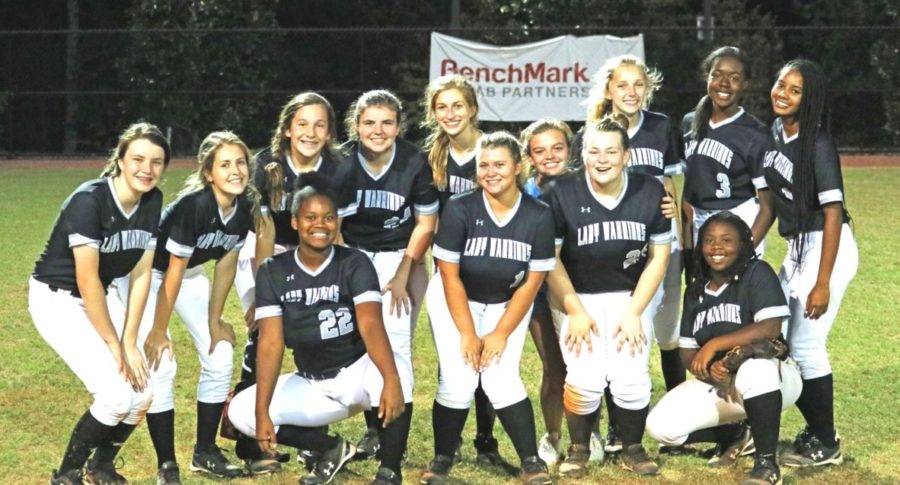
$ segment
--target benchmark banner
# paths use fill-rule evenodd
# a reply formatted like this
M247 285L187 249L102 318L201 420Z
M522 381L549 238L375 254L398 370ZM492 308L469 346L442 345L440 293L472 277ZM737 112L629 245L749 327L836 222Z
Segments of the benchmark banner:
M437 33L431 33L430 80L447 74L459 74L465 76L475 84L479 99L479 119L489 121L531 121L548 116L568 121L584 121L587 109L582 103L588 96L591 86L591 78L607 59L624 54L632 54L644 60L643 35L624 38L609 36L592 36L584 37L562 36L534 43L508 47L502 47L465 40Z

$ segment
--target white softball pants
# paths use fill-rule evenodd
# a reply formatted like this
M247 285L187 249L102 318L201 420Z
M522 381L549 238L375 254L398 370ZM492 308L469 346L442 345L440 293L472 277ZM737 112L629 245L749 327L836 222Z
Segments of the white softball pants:
M528 396L520 375L520 363L531 316L531 308L507 338L507 344L498 362L494 362L480 373L466 364L461 351L461 337L448 308L440 274L436 274L430 282L426 295L427 307L440 366L438 387L435 400L440 404L451 409L469 409L470 405L479 382L495 409L501 409L522 401ZM495 330L500 319L508 306L508 302L487 304L470 301L468 306L474 323L476 335L481 338Z
M89 410L95 419L107 426L115 426L121 422L136 425L141 422L149 407L153 396L152 382L143 392L136 392L119 372L118 367L107 345L100 336L89 319L82 299L72 296L70 292L63 290L54 291L46 284L29 278L29 310L36 328L42 337L63 360L82 382L94 398ZM121 338L124 329L125 307L116 296L107 295L108 311L117 334ZM143 341L138 339L138 348L142 347Z
M204 271L203 265L186 270L175 305L174 310L185 324L197 351L201 367L197 391L197 400L206 403L220 403L225 401L230 389L233 366L233 346L227 342L218 343L212 355L208 354L211 339L209 331L208 312L211 289L211 284ZM151 371L151 379L154 384L155 396L149 412L158 413L174 409L174 388L177 365L166 352L157 371ZM162 284L165 274L154 269L151 284L151 289L139 332L139 338L145 339L152 328L159 289ZM127 295L129 279L125 277L115 281L121 299Z
M758 199L754 197L747 200L735 207L727 210L739 216L751 229L760 209L760 205ZM699 243L698 239L699 229L708 218L717 213L724 210L708 210L693 208L693 238L695 246ZM761 259L765 253L766 240L765 238L756 246L756 253Z
M277 381L269 408L270 417L276 428L281 425L291 425L305 427L316 427L332 424L379 405L383 381L381 374L368 355L364 355L333 378L324 380L312 380L293 373L281 375ZM229 419L240 432L248 436L256 436L256 396L257 386L253 385L237 394L232 400L228 412ZM412 402L412 368L402 364L403 360L394 353L405 402Z
M797 267L793 245L788 240L788 252L785 257L779 276L789 304L791 315L785 333L791 348L791 355L800 367L803 379L808 380L825 376L832 373L826 344L828 335L834 323L843 297L858 268L859 258L857 245L849 225L842 224L839 247L829 286L830 298L827 311L815 321L807 318L803 315L807 299L817 280L822 250L822 231L809 232L801 264Z
M406 365L412 368L412 341L419 313L421 309L428 281L424 260L412 266L407 285L409 297L412 301L411 312L398 317L390 312L390 302L392 295L386 293L383 298L382 309L384 323L393 351L404 360ZM359 249L372 261L377 273L379 284L382 288L394 277L403 257L405 250L374 252Z
M649 343L633 356L627 344L620 352L616 350L617 340L613 338L613 333L631 299L630 291L595 294L578 294L580 301L592 319L596 322L600 335L590 335L593 351L589 353L584 345L579 356L568 350L565 341L569 323L569 316L554 309L554 324L558 329L559 343L567 371L564 395L567 409L580 415L590 414L598 409L605 389L608 384L615 403L624 409L639 410L649 405L651 394L651 381L649 373L650 340L652 336L652 325L645 311L640 323Z
M256 243L256 234L252 230L248 233L245 243L240 251L234 283L235 288L241 303L242 312L245 313L255 304L255 275L253 271L253 260L255 259ZM294 246L285 246L275 243L273 255L277 255L295 248Z
M651 411L647 419L646 428L649 434L663 445L674 446L683 444L692 432L739 421L747 417L742 402L732 402L719 397L712 385L691 378L665 394ZM782 411L792 407L803 389L798 366L790 360L783 362L776 359L750 359L740 367L735 377L735 388L744 400L779 390L782 395Z
M677 219L672 219L672 231L676 236L671 245L671 252L664 277L656 292L647 307L646 313L653 323L655 338L661 350L673 350L678 348L678 339L680 335L680 314L682 299L681 293L682 275L681 257L680 256L681 247L678 237L679 233Z

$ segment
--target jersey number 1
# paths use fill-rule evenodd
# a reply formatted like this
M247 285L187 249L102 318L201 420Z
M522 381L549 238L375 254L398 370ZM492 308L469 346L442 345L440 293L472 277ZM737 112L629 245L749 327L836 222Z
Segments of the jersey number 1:
M352 316L347 308L340 308L335 311L329 309L320 311L318 317L320 320L320 332L322 340L334 338L348 334L353 330Z

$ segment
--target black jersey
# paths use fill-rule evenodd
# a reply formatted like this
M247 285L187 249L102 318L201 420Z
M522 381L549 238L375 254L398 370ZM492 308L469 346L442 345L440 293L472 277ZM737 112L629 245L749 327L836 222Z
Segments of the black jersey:
M506 220L501 224L489 208L482 189L478 189L451 197L443 214L433 249L434 258L459 265L459 273L469 300L488 304L508 301L525 280L529 271L551 271L555 266L555 254L552 213L546 204L520 192L519 199Z
M779 221L778 227L780 235L786 238L796 237L799 229L794 212L793 175L793 160L800 160L800 144L797 135L789 139L785 138L780 118L773 123L772 134L775 140L777 151L767 152L764 164L764 173L766 181L774 196L776 214ZM824 228L824 220L823 205L836 202L843 203L843 183L839 156L832 140L826 133L820 132L815 146L814 163L814 179L817 198L811 205L812 210L804 226L805 231L818 231ZM849 216L842 206L842 221L849 222Z
M647 261L649 244L668 244L672 240L671 223L660 211L661 200L665 193L662 183L650 176L638 174L625 175L625 188L613 207L608 207L597 200L584 169L556 179L547 186L542 197L552 208L555 223L556 245L561 245L560 258L568 273L576 292L591 294L634 290Z
M281 245L295 247L299 244L297 232L291 226L291 206L296 182L300 174L294 166L288 154L278 160L273 160L271 149L265 149L257 154L256 171L254 175L254 185L261 195L260 208L263 215L271 215L275 229L275 243ZM276 201L275 207L271 203L271 182L264 167L273 161L280 165L283 176L283 192L280 201ZM327 177L332 177L337 167L338 162L333 159L328 150L324 150L313 170Z
M682 348L700 348L713 338L739 330L742 326L773 318L787 318L791 315L777 276L769 264L758 259L750 262L738 282L731 281L714 293L704 288L703 296L698 300L685 295L679 343Z
M80 186L65 200L43 251L36 263L33 274L34 278L49 285L72 292L75 297L80 296L77 286L73 247L85 245L99 249L99 277L105 289L113 279L127 275L138 262L146 250L153 250L156 245L155 232L159 222L163 199L162 193L156 188L142 195L130 213L125 213L116 195L112 178L102 178L86 182Z
M211 186L182 196L167 207L163 213L158 232L158 245L154 258L154 270L165 271L169 268L170 254L188 259L188 269L209 261L221 259L228 251L240 251L252 226L252 211L250 202L243 195L236 198L234 208L227 217L223 217Z
M447 183L446 189L439 189L440 209L442 212L451 196L474 189L477 186L475 181L477 152L473 153L471 157L460 163L454 158L448 148L446 169Z
M663 176L673 176L683 172L684 168L683 155L683 142L681 138L680 130L676 129L666 115L649 111L641 111L641 119L634 134L630 136L630 155L628 163L628 173L638 173L653 176L661 180Z
M439 196L432 179L432 173L425 154L411 143L397 138L392 158L379 175L374 175L368 170L358 151L357 143L349 143L347 152L352 154L338 168L331 182L339 194L338 215L343 218L341 229L345 241L348 245L370 251L391 251L406 248L415 224L414 213L418 215L436 214L439 209Z
M354 305L369 302L382 302L376 271L372 263L363 253L350 248L334 246L332 252L323 264L314 271L305 268L297 257L297 251L289 251L266 259L259 267L256 284L257 320L281 315L285 345L292 350L297 370L314 373L327 373L350 365L367 352L359 330Z
M774 149L774 144L761 121L741 109L733 116L716 124L710 123L704 139L698 142L691 133L686 134L684 151L686 160L684 198L695 207L706 210L720 210L731 209L756 196L756 190L766 189L763 167L766 152Z

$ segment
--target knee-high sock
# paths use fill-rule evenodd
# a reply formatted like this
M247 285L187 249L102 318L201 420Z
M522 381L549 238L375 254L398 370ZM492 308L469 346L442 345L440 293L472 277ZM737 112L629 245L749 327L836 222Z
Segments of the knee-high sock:
M631 410L625 409L619 406L615 406L613 410L614 414L613 418L618 431L619 436L622 442L623 448L627 448L629 445L640 444L644 431L649 410L649 406L639 410Z
M686 370L680 357L678 348L672 350L660 350L661 363L661 367L667 391L671 390L686 380Z
M102 443L112 431L114 427L105 425L94 418L88 409L82 416L74 428L62 461L59 468L59 473L64 473L70 470L83 468L92 451Z
M367 430L376 430L380 427L378 423L377 412L373 409L368 411L364 411L364 416L367 428Z
M736 440L740 435L743 429L740 423L732 423L730 424L720 425L695 431L689 434L687 439L684 444L703 443L707 443L728 444Z
M379 438L381 445L380 453L381 466L390 469L401 476L401 463L403 455L406 451L413 409L413 403L406 403L405 412L385 427L378 426ZM378 408L372 408L376 416L378 415ZM453 451L451 451L449 456L453 456Z
M585 415L578 415L566 410L565 413L570 436L570 441L574 444L589 446L590 435L595 423L599 422L598 416L600 411L598 406L598 409L592 413Z
M773 458L776 452L779 433L782 404L782 396L780 390L776 390L748 399L744 399L744 407L747 413L756 449L756 456L761 457Z
M500 421L511 440L519 457L520 461L530 457L537 456L537 448L533 409L530 399L527 397L515 404L496 410L497 415Z
M157 456L158 468L168 461L176 461L174 445L174 409L158 413L147 413L147 420L148 430Z
M137 425L121 422L114 427L97 449L92 460L95 463L101 464L106 463L112 463L125 442L135 429Z
M818 378L803 381L803 388L796 404L814 434L828 447L832 447L836 445L834 425L833 396L833 375L829 374Z
M453 456L459 443L460 436L468 415L468 409L455 409L444 406L435 401L432 410L432 420L434 439L434 447L436 455Z
M196 427L197 439L196 445L198 450L205 450L215 444L215 440L225 402L217 403L206 403L197 401L197 423Z
M338 441L337 437L331 436L321 431L321 428L309 428L290 425L281 425L276 435L277 442L299 449L303 449L315 451L321 453L337 445Z
M490 401L479 382L474 394L476 421L476 431L478 435L490 437L493 436L493 430L496 414Z
M604 396L603 400L605 401L606 405L608 424L609 428L616 428L617 424L615 421L616 417L615 409L617 406L614 402L609 385L607 385L604 391ZM599 431L599 425L600 419L596 419L596 429L591 429L595 431Z

